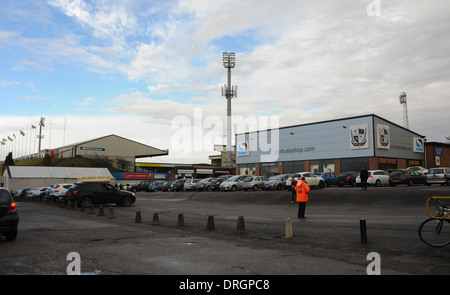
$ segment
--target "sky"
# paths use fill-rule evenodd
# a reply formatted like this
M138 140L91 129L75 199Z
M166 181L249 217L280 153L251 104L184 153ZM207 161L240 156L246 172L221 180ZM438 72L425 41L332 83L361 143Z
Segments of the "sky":
M233 125L233 132L266 129L274 117L280 127L369 114L374 114L403 126L403 106L399 102L400 92L406 93L410 129L431 141L446 142L449 135L450 83L450 2L445 0L418 1L404 0L349 0L331 1L213 0L1 0L0 5L0 139L10 137L0 151L1 159L12 148L14 157L37 152L36 129L30 129L44 117L42 148L48 149L113 134L169 151L169 156L143 160L170 163L209 163L208 155L219 154L213 150L214 144L226 144L226 100L220 89L227 82L227 70L222 63L222 52L236 52L236 65L232 70L232 84L238 87L237 97L232 99L232 117L257 124Z

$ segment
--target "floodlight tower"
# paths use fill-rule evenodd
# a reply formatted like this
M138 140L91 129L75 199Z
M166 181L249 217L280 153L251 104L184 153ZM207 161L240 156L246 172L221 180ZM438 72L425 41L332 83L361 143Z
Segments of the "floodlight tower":
M235 67L235 52L223 52L223 63L224 67L228 69L228 85L224 85L222 88L222 96L225 96L227 100L227 135L226 158L226 164L228 168L232 168L232 158L231 135L231 101L232 97L237 97L237 86L231 86L231 68Z
M399 97L400 104L403 104L403 124L405 128L409 129L408 111L407 110L407 102L406 93L404 92L402 92Z

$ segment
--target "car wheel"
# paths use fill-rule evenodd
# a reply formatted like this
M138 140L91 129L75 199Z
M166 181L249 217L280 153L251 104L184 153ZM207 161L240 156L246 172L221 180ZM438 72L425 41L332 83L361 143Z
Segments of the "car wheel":
M376 179L375 186L377 187L381 187L381 183L379 179L377 181Z
M325 182L321 181L319 183L319 188L322 189L324 188L324 183Z
M93 206L93 202L91 197L84 197L81 202L81 207L86 207L84 208L91 207Z
M408 186L413 186L414 184L414 182L411 178L408 183Z
M254 185L253 188L254 191L257 191L258 187L257 185Z
M237 190L237 186L233 185L231 188L232 191L236 191Z
M276 190L281 190L281 184L279 184L276 186Z
M12 241L16 239L17 235L17 230L15 231L6 233L5 236L6 240L8 241Z
M131 205L133 202L132 198L130 196L126 196L123 198L122 205L125 206L131 206Z

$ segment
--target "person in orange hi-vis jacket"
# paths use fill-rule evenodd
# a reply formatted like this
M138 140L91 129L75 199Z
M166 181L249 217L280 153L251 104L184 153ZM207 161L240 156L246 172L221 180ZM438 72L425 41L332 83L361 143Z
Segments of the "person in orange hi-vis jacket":
M298 181L296 187L295 185L295 189L297 193L297 201L299 204L298 214L298 218L306 218L305 215L305 210L306 204L308 201L308 194L310 190L310 189L309 185L305 182L305 177L302 177L300 181Z

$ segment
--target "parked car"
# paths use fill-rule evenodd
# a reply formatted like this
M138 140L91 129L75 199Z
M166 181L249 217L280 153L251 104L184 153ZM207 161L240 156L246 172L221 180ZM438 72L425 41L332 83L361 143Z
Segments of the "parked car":
M169 191L171 186L172 182L164 182L162 186L162 191L166 192Z
M65 190L71 187L74 184L68 183L64 183L62 184L57 184L53 186L50 192L50 196L53 200L60 199L60 197L64 190Z
M16 194L16 197L21 198L22 198L26 197L27 191L31 189L32 188L22 188L18 190Z
M215 190L213 191L219 190L219 185L226 179L223 177L219 178L216 178L212 180L210 186L209 185L210 190Z
M367 184L376 186L378 187L382 185L388 185L389 183L389 175L386 171L382 170L368 170L369 178L368 176ZM359 174L356 180L356 184L359 185L361 184L361 180Z
M411 186L415 184L426 184L426 175L422 175L418 170L396 170L398 171L393 171L389 176L389 183L392 187L398 184L406 184L409 186Z
M89 207L95 204L114 203L125 206L129 206L135 202L135 197L134 193L127 191L118 189L108 183L98 182L82 182L76 183L70 187L67 193L67 200L71 202L78 202L78 205L84 207Z
M336 185L338 180L336 176L333 172L323 172L325 173L321 173L320 176L321 177L324 179L326 186L335 185Z
M288 179L289 175L287 174L281 174L283 175L278 175L272 176L266 181L264 183L264 189L267 190L275 189L278 190L285 189L286 187L286 180Z
M139 191L148 191L148 188L151 183L155 181L147 180L141 180L134 184L131 185L126 189L134 193L135 193Z
M196 190L196 184L201 180L199 179L187 179L185 183L184 182L184 187L182 188L186 191L189 191Z
M450 168L444 167L440 168L433 168L429 169L426 175L427 179L426 180L427 185L435 184L448 185L449 185L450 173Z
M305 181L307 182L310 187L318 187L322 189L325 185L325 182L323 178L314 174L310 172L297 172L299 173L295 173L290 179L292 179L290 181L295 178L298 181L301 177L305 177ZM289 177L287 181L286 180L286 185L288 185ZM289 182L289 187L291 184L291 182Z
M31 198L36 191L40 189L40 187L32 187L34 188L30 188L26 193L26 198Z
M17 231L19 219L19 214L18 216L16 205L10 192L10 191L4 188L0 188L0 235L4 235L7 241L11 241L16 239L17 235Z
M238 189L242 189L245 191L249 190L247 189L252 189L255 191L259 189L263 189L264 187L264 182L268 180L267 177L263 176L249 176L245 178L244 177L243 181L238 183Z
M406 169L408 170L416 170L421 174L423 175L427 173L428 171L429 170L420 166L411 166Z
M177 180L173 182L172 183L170 187L170 190L173 191L182 191L184 187L184 182L185 184L186 179L181 179Z
M200 191L205 190L209 190L210 185L213 178L205 178L203 179L202 179L198 182L197 182L196 186L196 190Z
M152 182L148 187L147 192L152 192L163 191L163 188L164 182Z
M229 190L234 191L238 190L238 183L242 182L245 178L249 176L250 175L237 175L229 178L222 182L219 186L219 190L223 191L227 191Z
M356 182L356 178L358 177L359 173L354 171L349 171L351 172L343 172L338 175L337 180L337 184L340 188L341 187L345 185L355 186Z
M48 187L42 187L38 188L38 189L34 191L33 195L31 197L34 199L38 199L42 200L45 195L46 190L47 192Z

